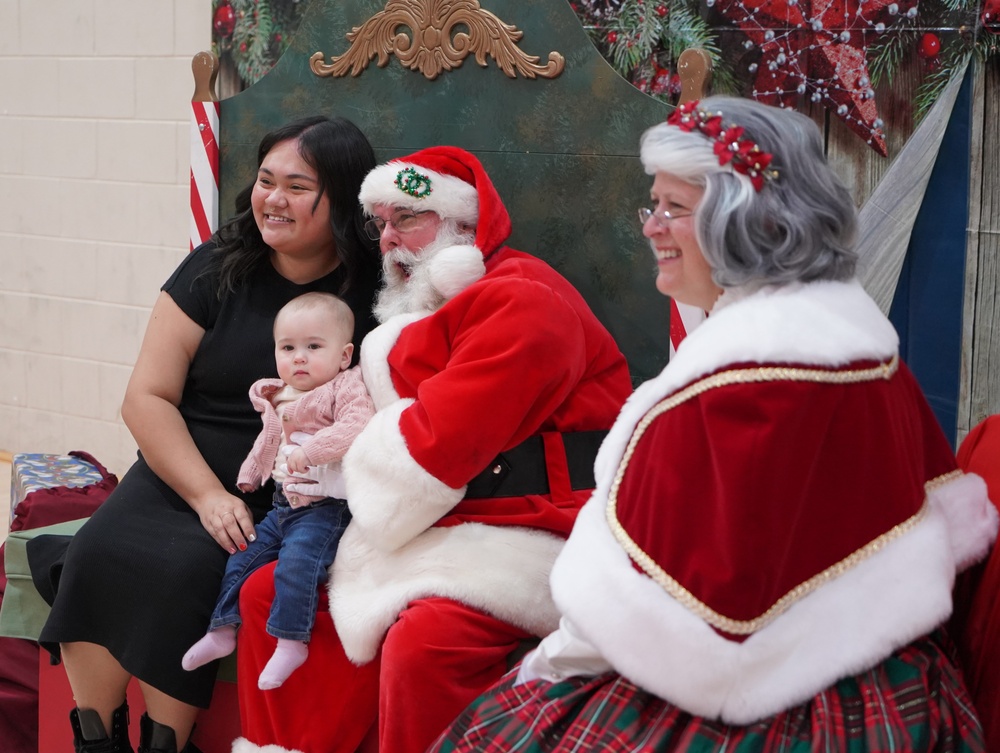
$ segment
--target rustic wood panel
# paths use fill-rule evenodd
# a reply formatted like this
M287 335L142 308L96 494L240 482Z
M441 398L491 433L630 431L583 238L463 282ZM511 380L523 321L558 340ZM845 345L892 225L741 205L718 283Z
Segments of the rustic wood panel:
M857 207L863 206L914 131L912 102L920 82L919 58L913 54L901 66L890 87L880 86L877 93L879 115L883 119L888 157L883 157L870 148L865 148L857 135L851 131L830 111L818 104L808 104L803 109L823 131L826 141L827 155L833 168L851 191Z
M967 253L965 300L963 316L962 366L958 417L959 441L973 427L989 415L1000 413L1000 312L1000 297L997 292L1000 281L1000 60L995 57L984 64L976 62L973 98L970 204Z

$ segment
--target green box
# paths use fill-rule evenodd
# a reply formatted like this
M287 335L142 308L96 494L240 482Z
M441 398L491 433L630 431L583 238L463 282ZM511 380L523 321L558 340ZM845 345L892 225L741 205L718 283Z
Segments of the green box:
M0 636L37 640L51 609L38 593L32 580L27 557L27 542L43 534L74 535L88 519L84 518L39 528L10 532L6 540L4 564L8 582L0 609Z

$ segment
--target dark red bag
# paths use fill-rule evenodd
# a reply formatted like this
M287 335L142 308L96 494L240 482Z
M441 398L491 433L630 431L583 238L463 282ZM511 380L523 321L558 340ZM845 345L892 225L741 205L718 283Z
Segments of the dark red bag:
M37 643L24 639L0 637L0 737L3 753L38 753L38 672L39 650ZM88 453L81 451L73 451L69 454L94 465L102 475L102 480L82 487L60 486L31 491L16 507L11 527L12 531L33 529L68 521L89 517L117 485L119 479ZM0 603L7 584L5 570L0 566ZM3 561L5 543L0 545L0 565Z
M4 742L4 750L13 753L36 753L38 745L37 719L38 715L38 648L36 643L23 639L0 637L0 737ZM6 573L0 567L0 603L7 584ZM0 563L3 555L4 545L0 543Z

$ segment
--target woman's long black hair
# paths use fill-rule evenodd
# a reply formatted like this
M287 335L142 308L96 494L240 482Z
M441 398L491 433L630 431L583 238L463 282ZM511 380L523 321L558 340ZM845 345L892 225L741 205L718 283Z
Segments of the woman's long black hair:
M310 116L287 124L266 134L258 148L257 167L277 144L291 140L297 141L301 158L318 173L319 192L314 209L324 195L329 196L331 229L337 254L346 273L340 293L347 291L363 277L363 271L378 265L378 254L374 244L363 231L364 217L357 197L363 179L376 165L374 152L367 138L355 124L341 117ZM265 244L253 215L251 196L256 180L256 175L254 181L240 192L235 199L236 214L213 235L220 271L218 296L234 291L264 264L269 263L270 248Z

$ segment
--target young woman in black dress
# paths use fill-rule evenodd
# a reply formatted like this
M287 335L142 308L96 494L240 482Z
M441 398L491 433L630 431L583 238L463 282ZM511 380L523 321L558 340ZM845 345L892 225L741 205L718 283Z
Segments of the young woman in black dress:
M236 198L237 214L213 238L187 256L163 287L155 303L122 406L122 416L139 446L139 457L115 491L70 543L56 601L40 640L52 652L61 654L77 705L70 713L76 751L131 751L127 733L126 685L133 676L139 680L148 712L140 718L140 751L196 750L187 744L199 709L209 706L216 670L215 662L191 673L181 668L182 653L205 632L228 554L246 547L257 521L270 509L271 489L245 494L235 488L239 467L260 427L247 394L252 382L275 374L272 335L273 317L288 300L312 290L333 292L348 301L357 317L356 347L373 324L370 312L380 270L377 248L366 238L357 197L362 178L376 165L372 147L359 129L347 120L317 116L297 121L267 134L259 146L257 178Z

